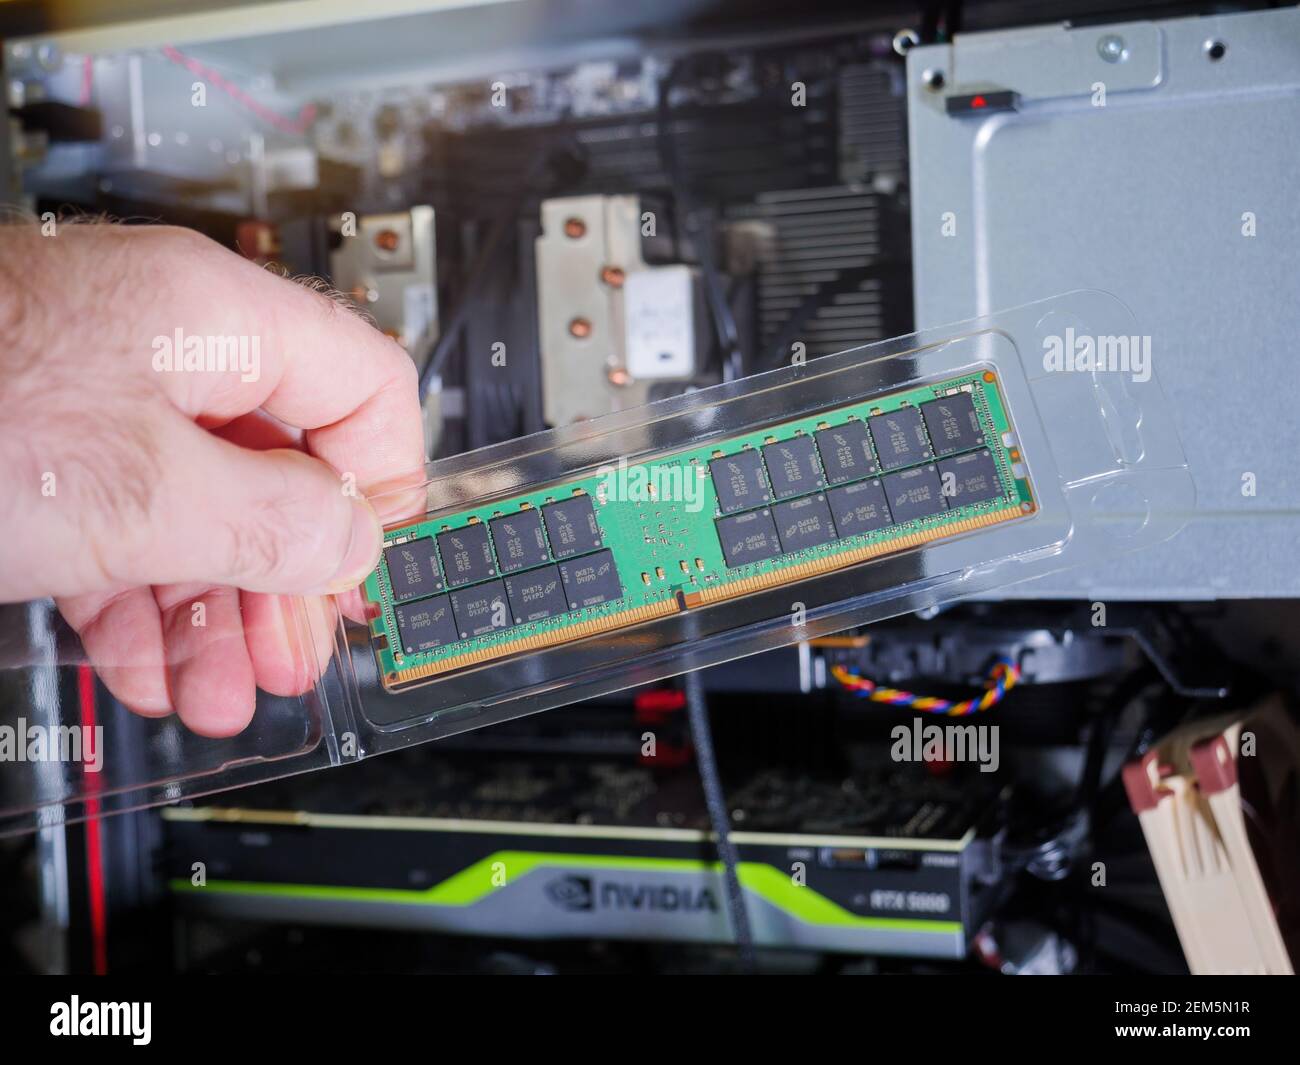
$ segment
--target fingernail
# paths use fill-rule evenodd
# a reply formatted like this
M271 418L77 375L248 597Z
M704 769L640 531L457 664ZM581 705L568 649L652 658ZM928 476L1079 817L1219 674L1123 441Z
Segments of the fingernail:
M335 577L326 588L328 594L337 594L355 587L364 581L377 565L382 547L382 529L376 513L368 503L358 498L353 498L353 514L351 539L349 547Z

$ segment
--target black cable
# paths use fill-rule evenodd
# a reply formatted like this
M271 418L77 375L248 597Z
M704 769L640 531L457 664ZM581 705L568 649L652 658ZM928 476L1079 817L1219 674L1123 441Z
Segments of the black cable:
M421 400L426 397L435 379L439 377L475 306L483 284L506 242L505 237L514 227L520 210L531 194L538 191L543 195L550 195L558 188L570 186L585 168L585 153L575 141L566 139L564 143L538 156L523 176L515 194L494 220L470 267L460 301L452 315L442 324L438 340L421 374L419 385Z
M689 724L707 809L724 875L724 897L742 967L747 972L755 972L756 957L746 901L738 876L738 854L730 836L730 821L713 744L708 708L699 671L685 674L685 689Z
M452 349L459 340L461 333L476 302L479 290L503 245L504 237L514 220L516 210L512 209L503 213L494 221L471 266L461 299L452 315L441 329L439 337L420 377L420 396L425 397L435 381L440 375Z

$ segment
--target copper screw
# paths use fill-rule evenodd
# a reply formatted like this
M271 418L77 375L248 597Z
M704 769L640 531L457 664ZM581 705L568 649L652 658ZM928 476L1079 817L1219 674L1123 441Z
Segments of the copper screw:
M603 268L600 276L602 281L611 288L621 288L624 284L626 275L623 269L619 267L610 265Z
M579 217L570 217L564 223L563 227L565 235L572 239L579 239L586 234L587 228L585 221Z
M611 385L618 387L625 387L630 383L631 378L628 372L624 368L618 367L607 370L607 377Z
M374 243L379 250L389 253L395 252L399 246L400 240L399 234L394 229L384 229L375 234Z
M584 339L590 336L592 332L592 325L590 321L583 317L575 317L570 322L568 326L569 333L575 338Z

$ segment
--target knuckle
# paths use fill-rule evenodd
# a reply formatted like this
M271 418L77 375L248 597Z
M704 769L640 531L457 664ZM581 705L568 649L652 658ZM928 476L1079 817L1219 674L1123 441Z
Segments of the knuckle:
M393 352L396 356L393 374L395 383L398 389L404 392L413 392L418 389L419 375L414 362L401 350Z
M195 272L195 266L207 266L216 253L224 251L213 241L196 231L178 226L152 226L124 227L131 239L126 248L128 256L123 273L138 284L149 286L146 290L167 293L172 300L184 296L196 296L210 289L212 278Z
M162 249L172 251L179 255L208 255L219 246L212 240L195 230L180 226L162 225L145 227L142 231L148 233L153 240Z

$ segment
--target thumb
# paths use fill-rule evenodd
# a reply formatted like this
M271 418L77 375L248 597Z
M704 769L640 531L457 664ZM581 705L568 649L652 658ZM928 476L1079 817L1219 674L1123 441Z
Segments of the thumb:
M151 537L140 579L152 584L191 581L231 585L250 591L286 594L336 594L359 585L379 562L383 533L377 514L363 498L348 489L350 483L321 461L294 450L252 451L232 444L195 427L197 437L182 484L172 486L183 501L168 509L168 521Z

